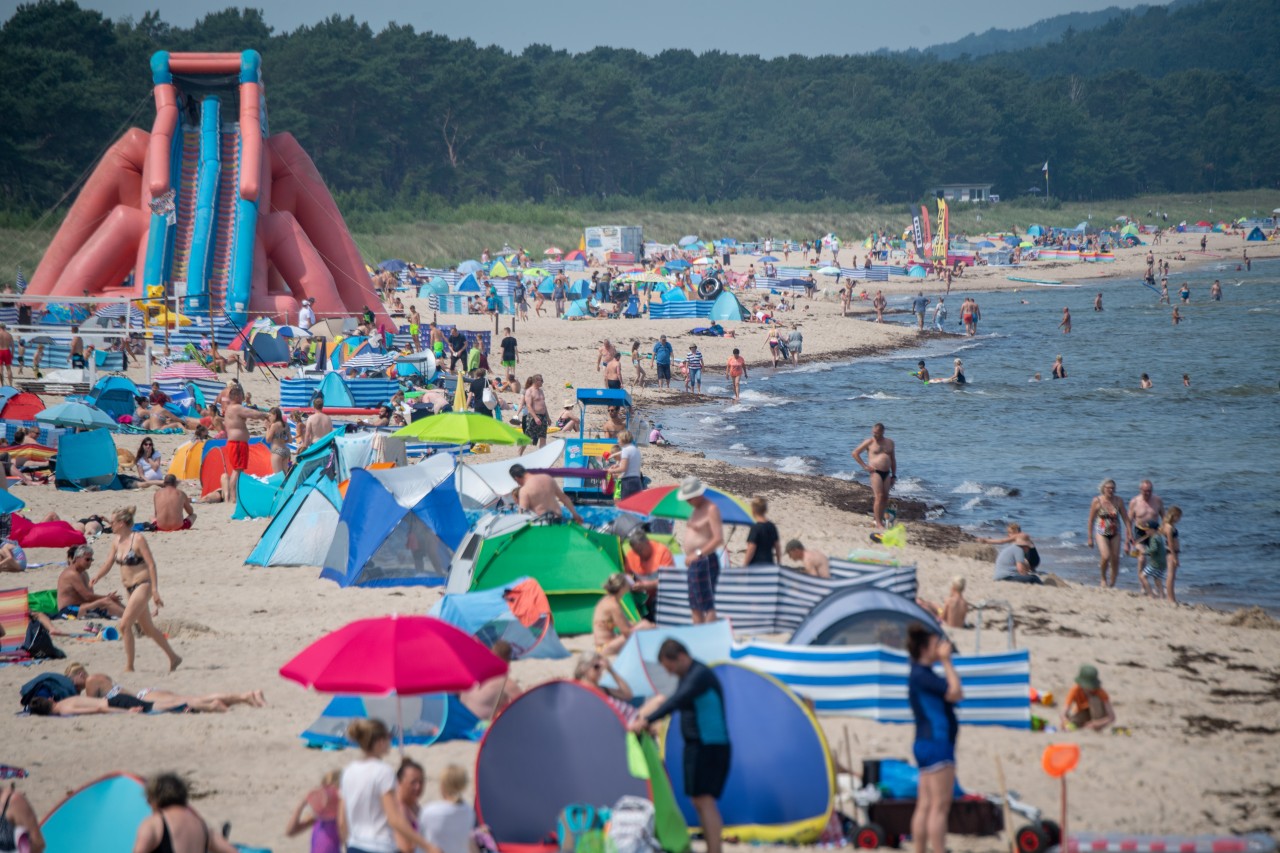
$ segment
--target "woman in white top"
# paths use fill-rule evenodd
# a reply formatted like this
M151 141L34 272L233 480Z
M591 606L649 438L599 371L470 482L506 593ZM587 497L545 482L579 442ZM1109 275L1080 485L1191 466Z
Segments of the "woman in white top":
M149 436L142 440L137 452L135 466L142 484L158 486L162 483L165 473L161 454L155 449L153 441Z
M450 764L443 771L440 782L441 800L432 802L423 807L419 813L418 824L423 834L443 853L475 853L478 849L473 837L476 826L474 808L462 799L462 794L468 783L468 775L462 767Z
M347 736L362 749L362 757L345 768L340 779L341 806L338 817L340 834L346 844L347 853L397 853L396 832L428 853L441 853L438 849L419 834L408 821L395 795L396 773L382 759L391 749L390 734L385 724L378 719L361 719L348 726Z
M607 471L618 483L617 500L622 500L641 491L644 487L641 472L641 455L634 442L634 437L629 430L624 429L617 435L618 449L614 455L615 462Z

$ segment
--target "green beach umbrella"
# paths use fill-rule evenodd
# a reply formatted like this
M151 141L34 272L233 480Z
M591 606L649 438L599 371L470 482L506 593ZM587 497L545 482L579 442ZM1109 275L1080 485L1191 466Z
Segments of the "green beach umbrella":
M427 442L457 445L479 443L506 445L530 444L530 440L527 436L492 417L473 413L454 412L430 416L413 422L394 433L396 437L413 438Z

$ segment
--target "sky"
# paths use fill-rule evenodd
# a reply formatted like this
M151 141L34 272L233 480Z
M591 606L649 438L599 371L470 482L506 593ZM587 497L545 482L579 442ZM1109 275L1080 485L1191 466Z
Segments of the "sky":
M601 46L632 48L651 54L672 48L773 56L865 53L884 48L895 50L945 43L988 28L1017 29L1058 14L1137 5L1137 0L1057 0L1052 4L983 0L916 0L912 2L879 2L868 0L644 0L629 5L585 0L362 0L185 0L161 4L154 0L79 0L81 7L97 9L111 18L140 17L146 12L161 7L164 21L188 27L205 14L235 5L263 9L268 23L279 33L335 15L365 20L377 31L390 21L458 38L470 38L482 45L495 44L517 53L532 43L578 52ZM0 0L0 20L9 20L18 5L17 0Z

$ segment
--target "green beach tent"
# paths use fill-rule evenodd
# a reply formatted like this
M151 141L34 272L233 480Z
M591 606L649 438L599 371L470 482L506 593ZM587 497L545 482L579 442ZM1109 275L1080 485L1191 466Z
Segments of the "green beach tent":
M622 570L621 544L618 537L599 533L571 524L543 525L529 524L510 531L479 540L471 570L469 590L493 589L508 586L525 577L534 577L548 596L557 633L565 635L590 633L595 604L603 594L602 585L610 575ZM459 548L460 555L469 553L468 542L464 541ZM629 611L632 607L629 597L624 597L624 605ZM461 569L456 565L451 571L450 586L455 582L451 572Z

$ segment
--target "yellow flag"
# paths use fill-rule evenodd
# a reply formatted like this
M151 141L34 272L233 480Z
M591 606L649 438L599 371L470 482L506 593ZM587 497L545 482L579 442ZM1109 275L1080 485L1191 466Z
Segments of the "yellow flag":
M465 412L467 409L467 399L463 380L464 374L459 370L457 384L454 397L453 408L454 412Z

